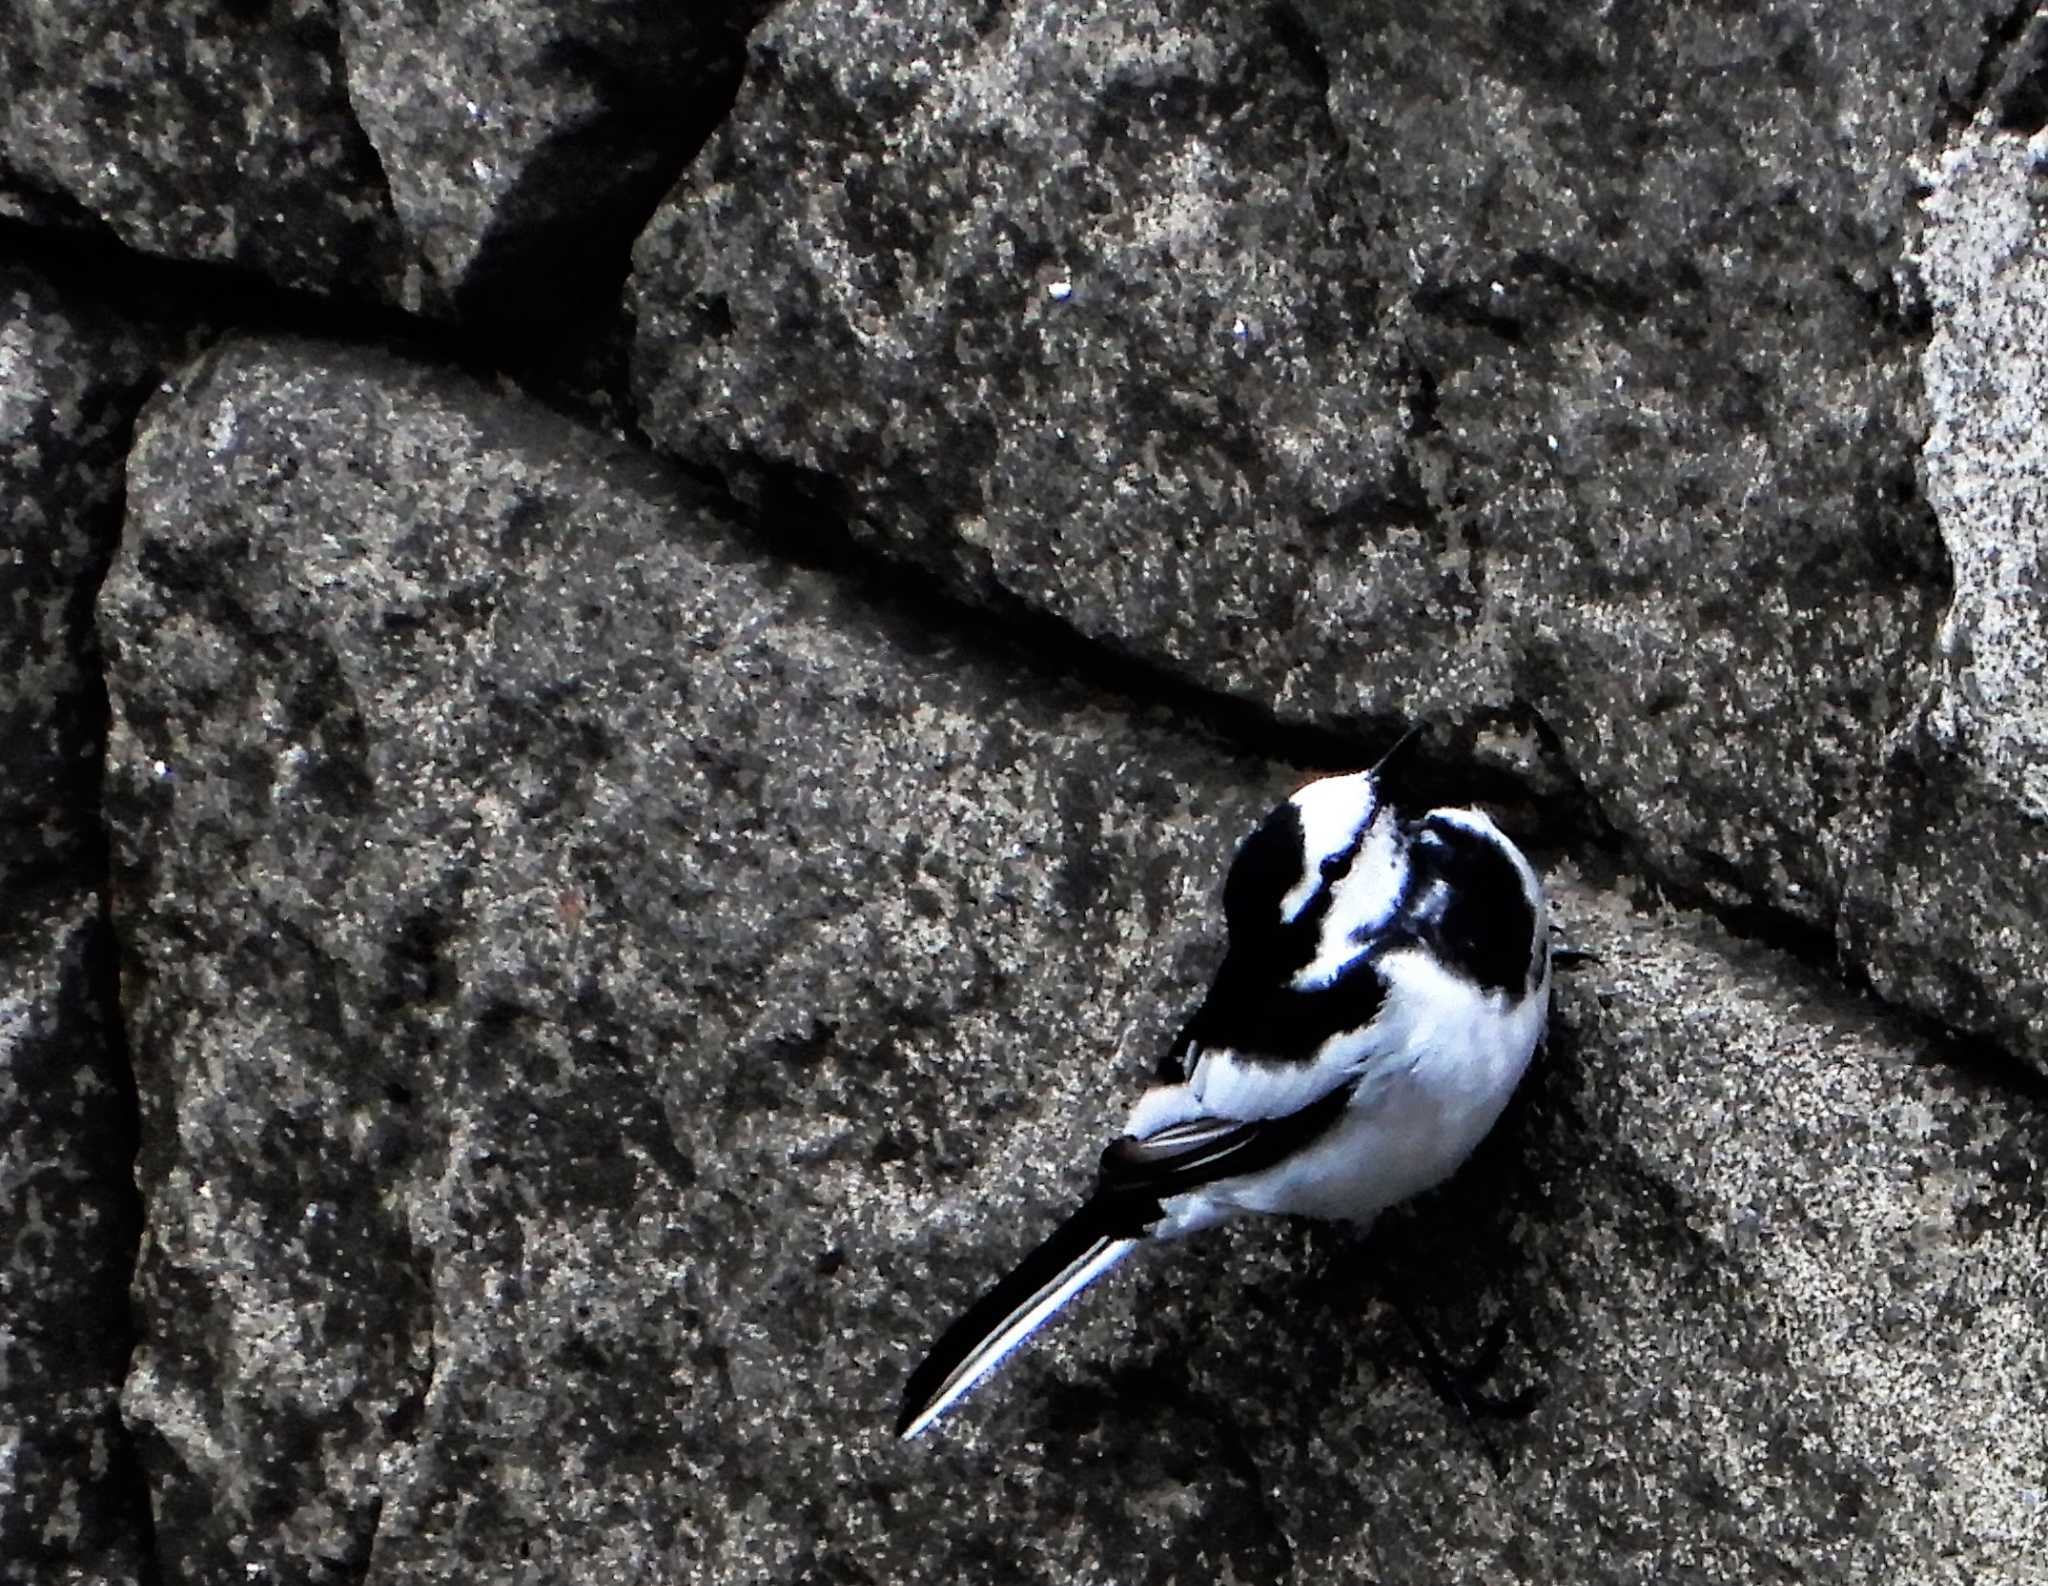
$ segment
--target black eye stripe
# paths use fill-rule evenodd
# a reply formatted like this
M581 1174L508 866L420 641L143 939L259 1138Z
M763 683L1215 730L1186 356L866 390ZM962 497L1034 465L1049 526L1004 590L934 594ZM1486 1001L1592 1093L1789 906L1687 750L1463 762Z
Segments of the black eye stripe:
M1349 874L1364 844L1372 822L1368 821L1361 825L1346 847L1338 852L1328 855L1321 861L1320 868L1321 875L1327 883L1333 883Z

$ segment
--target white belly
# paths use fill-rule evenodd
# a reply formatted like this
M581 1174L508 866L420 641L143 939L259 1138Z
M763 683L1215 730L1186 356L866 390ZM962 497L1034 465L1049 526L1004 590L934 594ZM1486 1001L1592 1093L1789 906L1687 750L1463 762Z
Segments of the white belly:
M1543 1028L1549 988L1513 1007L1501 993L1487 993L1445 972L1421 953L1391 955L1382 963L1394 990L1374 1023L1357 1090L1344 1116L1309 1148L1264 1172L1215 1184L1168 1203L1164 1234L1192 1232L1241 1211L1302 1215L1366 1224L1381 1211L1444 1180L1465 1160L1497 1120L1527 1067Z

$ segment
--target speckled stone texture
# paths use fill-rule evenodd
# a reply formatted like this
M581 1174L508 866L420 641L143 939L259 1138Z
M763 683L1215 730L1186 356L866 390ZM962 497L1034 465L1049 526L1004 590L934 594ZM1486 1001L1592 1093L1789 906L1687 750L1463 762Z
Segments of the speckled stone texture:
M397 231L374 152L349 111L332 0L281 0L275 5L172 0L139 7L108 0L0 0L0 185L60 195L130 247L171 258L244 267L256 279L292 286L396 296L403 280Z
M2042 924L2048 881L2048 607L2042 599L2048 565L2048 232L2048 15L2034 20L1991 107L1932 162L1915 260L1930 304L1932 332L1922 356L1925 399L1931 418L1921 469L1954 571L1954 594L1931 645L1922 752L1892 787L1897 802L1875 821L1880 862L1860 868L1852 882L1852 952L1887 995L1991 1032L2039 1058L2044 1042L2037 997L2013 989L2048 985Z
M117 1405L132 1336L124 1296L138 1228L138 1210L129 1174L134 1114L113 1011L112 953L97 892L12 896L0 934L0 1319L0 1555L9 1581L140 1582L149 1579L148 1506Z
M93 624L93 600L120 533L122 468L132 416L161 356L151 338L102 306L60 288L37 272L0 263L0 499L8 507L0 522L0 740L8 751L0 781L0 895L20 899L43 887L69 888L90 867L89 852L101 842L96 802L104 735L104 696Z
M465 313L490 319L553 317L580 306L576 286L592 271L611 271L610 289L633 234L729 100L751 5L620 4L613 0L503 0L451 6L428 0L345 0L339 9L351 98L380 158L399 221L443 297L456 299Z
M523 405L422 368L318 345L234 345L153 406L133 459L131 529L104 603L117 714L110 769L151 1222L137 1286L147 1339L128 1386L171 1580L293 1573L313 1579L1289 1578L1616 1580L1899 1572L1934 1581L1998 1572L2043 1536L2040 1119L1769 956L1562 874L1563 923L1603 961L1565 986L1555 1040L1513 1128L1452 1192L1396 1220L1361 1258L1340 1234L1250 1226L1141 1263L935 1435L906 1449L886 1435L900 1376L937 1326L1057 1213L1211 962L1219 858L1277 787L1161 720L1138 724L747 550L691 490ZM1548 1392L1527 1421L1469 1428L1430 1396L1373 1284L1409 1286L1433 1329L1474 1346L1495 1314L1518 1319L1505 1373Z
M1498 4L709 4L311 0L116 10L84 0L0 0L0 1586L816 1581L1623 1583L2032 1581L2048 1556L2048 707L2042 688L2048 12L1972 0L1599 9ZM1367 763L1412 718L1433 722L1417 786L1492 809L1549 873L1563 938L1600 956L1560 981L1550 1043L1505 1124L1452 1184L1373 1231L1247 1225L1135 1259L923 1440L887 1437L903 1376L941 1327L1064 1211L1218 955L1216 890L1233 841L1308 768ZM1468 1424L1432 1393L1389 1292L1460 1361L1506 1328L1488 1388L1541 1394L1526 1418Z
M388 360L293 348L231 350L154 411L134 455L132 528L103 606L118 708L111 772L151 1223L137 1284L149 1336L128 1387L175 1579L305 1567L438 1579L529 1564L550 1578L617 1579L785 1546L836 1471L833 1437L859 1432L874 1451L901 1358L928 1322L926 1209L971 1164L976 1126L1019 1111L1062 1129L1081 1095L1096 1129L1110 1120L1096 1064L1157 1000L1152 952L1121 976L1040 976L1042 963L1109 964L1189 903L1244 802L1192 779L1199 752L1015 690L1017 682L730 545L731 528L659 472L576 439L545 414ZM1031 1049L1071 1059L1050 1095L1005 1074ZM743 1509L769 1497L794 1532L765 1535ZM949 1094L962 1061L987 1080Z
M92 624L92 599L118 536L121 468L133 406L154 369L152 340L106 309L18 268L0 266L0 1579L31 1581L136 1581L146 1566L146 1508L116 1406L131 1336L124 1298L139 1222L129 1165L135 1114L114 1006L115 959L103 916L103 853L98 794L106 711Z
M2030 814L1992 758L1942 739L1936 630L1952 596L1951 542L1917 483L1924 311L1904 257L1913 166L1950 83L1969 79L1983 24L1968 8L1535 13L1487 4L1434 9L1426 23L1375 5L1265 10L1184 0L981 11L934 4L783 6L759 33L743 98L638 245L638 383L651 436L769 503L795 488L823 500L863 543L935 569L968 597L1049 612L1116 652L1293 717L1336 727L1402 710L1469 730L1511 727L1486 748L1529 770L1556 743L1607 824L1668 883L1727 907L1765 906L1840 948L1904 999L2048 1058L2048 945L2014 925L2048 906ZM1998 852L1924 912L1924 855L1970 844L1989 821ZM2048 744L2048 723L2016 707L2001 730Z

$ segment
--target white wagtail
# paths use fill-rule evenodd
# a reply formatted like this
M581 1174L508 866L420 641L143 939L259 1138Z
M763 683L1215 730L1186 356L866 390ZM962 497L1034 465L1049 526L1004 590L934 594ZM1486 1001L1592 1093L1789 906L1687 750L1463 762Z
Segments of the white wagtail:
M1102 1157L1097 1186L1088 1201L941 1336L905 1387L897 1435L918 1435L1077 1294L1144 1240L1184 1236L1246 1212L1307 1215L1368 1226L1380 1211L1443 1181L1465 1160L1501 1114L1544 1031L1550 993L1550 930L1541 880L1518 848L1482 812L1446 807L1404 819L1384 794L1389 763L1413 734L1370 771L1312 781L1276 807L1239 847L1223 888L1227 951L1208 992Z

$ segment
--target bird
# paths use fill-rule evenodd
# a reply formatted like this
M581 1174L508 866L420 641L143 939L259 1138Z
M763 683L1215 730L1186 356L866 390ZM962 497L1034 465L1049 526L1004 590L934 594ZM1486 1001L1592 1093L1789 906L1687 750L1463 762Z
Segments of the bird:
M1388 792L1395 766L1417 737L1411 730L1370 769L1313 779L1274 807L1238 846L1222 885L1225 952L1208 988L1100 1158L1096 1187L1081 1206L940 1336L906 1381L895 1431L902 1440L919 1436L1073 1299L1142 1244L1180 1239L1247 1213L1301 1215L1368 1228L1379 1213L1448 1179L1496 1123L1543 1037L1551 992L1551 935L1543 881L1520 848L1481 810L1448 806L1404 815Z

